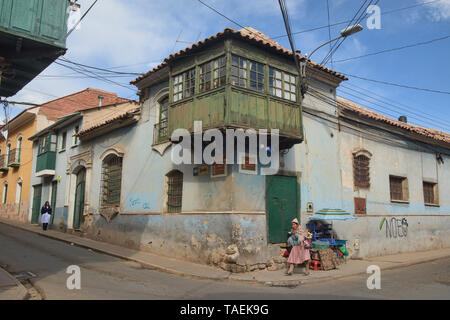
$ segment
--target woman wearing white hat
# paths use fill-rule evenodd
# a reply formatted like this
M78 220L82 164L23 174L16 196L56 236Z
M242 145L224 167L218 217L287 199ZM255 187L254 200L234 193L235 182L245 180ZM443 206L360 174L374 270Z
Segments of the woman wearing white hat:
M309 267L310 253L308 248L305 248L304 241L308 237L308 232L304 228L299 225L297 218L292 221L292 229L290 233L291 237L293 237L293 246L288 258L289 268L286 275L292 275L294 270L295 265L305 263L305 275L309 275Z

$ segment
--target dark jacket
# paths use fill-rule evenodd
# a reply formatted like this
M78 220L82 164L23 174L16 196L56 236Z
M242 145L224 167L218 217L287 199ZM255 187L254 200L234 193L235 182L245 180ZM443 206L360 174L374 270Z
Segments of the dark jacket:
M47 213L51 215L52 213L52 208L50 206L46 206L44 205L41 210L41 214L43 214L47 212Z

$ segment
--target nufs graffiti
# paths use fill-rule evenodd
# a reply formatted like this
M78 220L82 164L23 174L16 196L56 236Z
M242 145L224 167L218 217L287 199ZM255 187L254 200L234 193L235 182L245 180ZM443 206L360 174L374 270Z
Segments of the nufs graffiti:
M406 218L399 218L393 217L388 220L385 216L380 223L379 229L381 230L383 227L383 225L385 225L386 231L386 238L393 238L406 237L408 233L408 223Z

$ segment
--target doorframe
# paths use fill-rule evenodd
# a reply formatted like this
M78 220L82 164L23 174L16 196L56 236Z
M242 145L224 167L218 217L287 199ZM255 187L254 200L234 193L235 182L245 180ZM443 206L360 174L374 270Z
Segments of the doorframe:
M66 177L68 186L68 204L67 229L73 229L74 210L75 200L76 180L78 171L83 167L86 169L85 188L84 211L88 211L90 206L90 195L91 177L93 164L92 159L92 154L91 150L88 150L72 156L71 156L67 166L66 173Z
M34 203L34 199L36 187L40 187L41 191L40 192L40 199L41 197L40 203L38 206L38 225L40 220L39 218L42 202L42 198L43 184L41 183L39 184L32 185L32 191L31 206L30 218L29 220L30 224L33 223L33 215Z
M296 177L296 187L297 185L296 196L297 201L296 204L296 216L301 225L301 189L300 191L301 183L301 178L302 174L301 171L296 171L284 170L280 169L276 174L272 175L267 175L265 181L265 205L266 227L266 241L268 246L278 246L285 243L269 243L269 223L268 203L267 192L268 187L267 178L273 176Z

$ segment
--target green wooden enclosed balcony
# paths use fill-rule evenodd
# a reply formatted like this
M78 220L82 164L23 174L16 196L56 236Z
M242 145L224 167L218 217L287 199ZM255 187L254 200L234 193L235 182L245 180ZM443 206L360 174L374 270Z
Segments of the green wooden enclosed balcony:
M59 56L66 52L66 38L69 0L0 0L0 68L2 75L0 81L0 96L8 97L15 94L40 73Z
M50 134L39 139L38 154L36 164L36 176L38 177L53 176L55 173L56 156L56 152L57 136L53 134Z
M194 121L202 121L203 130L213 128L272 129L278 129L280 136L280 146L289 147L303 140L302 125L301 96L299 89L299 77L293 61L277 58L238 42L234 44L231 42L219 44L193 57L187 57L173 64L169 75L170 91L167 108L164 102L160 102L160 109L159 121L155 127L154 143L168 141L174 130L181 128L194 132Z

